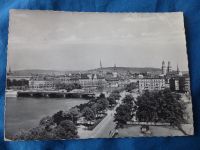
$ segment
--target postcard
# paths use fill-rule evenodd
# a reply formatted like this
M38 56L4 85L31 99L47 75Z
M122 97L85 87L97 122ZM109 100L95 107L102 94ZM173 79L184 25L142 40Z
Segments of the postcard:
M103 138L134 137L171 136L185 136L194 134L191 92L183 16L182 12L170 13L103 13L81 12L45 11L37 10L11 10L9 21L8 56L7 67L7 80L5 114L5 140L37 140L72 139Z

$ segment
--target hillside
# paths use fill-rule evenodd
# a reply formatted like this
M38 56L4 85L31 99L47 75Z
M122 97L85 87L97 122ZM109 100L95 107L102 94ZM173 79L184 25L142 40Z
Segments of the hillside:
M100 70L100 68L96 68L98 69L94 69L83 71L66 71L50 70L41 70L37 69L29 70L16 70L12 72L14 74L12 75L23 76L28 76L34 74L50 74L59 75L69 73L80 73L78 72L85 73L89 72L92 73L98 73ZM123 74L128 72L133 73L138 73L149 72L157 74L161 72L161 69L157 68L148 68L150 67L140 68L124 67L116 67L117 72ZM105 67L107 68L102 68L103 72L112 72L114 71L114 67Z

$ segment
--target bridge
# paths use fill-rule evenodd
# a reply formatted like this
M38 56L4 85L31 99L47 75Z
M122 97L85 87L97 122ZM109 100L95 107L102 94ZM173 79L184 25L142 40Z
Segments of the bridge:
M55 91L18 91L17 93L17 97L27 97L42 98L42 97L47 98L76 98L91 99L95 97L95 94L94 93L76 92L71 92Z

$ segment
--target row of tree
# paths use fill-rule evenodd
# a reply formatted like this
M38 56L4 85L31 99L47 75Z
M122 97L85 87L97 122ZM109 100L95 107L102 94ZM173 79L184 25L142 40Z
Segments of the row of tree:
M120 96L120 92L114 91L116 92L111 93L109 97L107 99L104 94L102 94L98 97L89 101L88 103L81 104L72 108L68 111L60 111L51 116L48 116L41 119L39 125L36 127L29 130L24 130L17 133L13 138L15 140L19 139L22 140L46 139L65 139L78 138L78 134L77 130L78 120L79 118L84 117L84 118L88 123L90 125L96 120L94 119L100 118L104 115L107 108L117 103L113 101L119 100Z
M7 79L7 88L9 88L13 86L28 86L29 85L29 81L24 79L18 80L13 79L15 80L13 80Z
M118 127L122 127L135 116L137 121L142 122L151 122L158 123L156 122L163 123L169 123L173 126L175 126L179 128L185 135L186 133L182 130L181 125L182 123L186 123L185 116L187 115L186 112L186 107L179 94L171 92L168 88L164 90L158 91L149 92L151 91L146 91L140 96L135 101L134 99L131 95L127 95L123 100L123 103L116 109L115 120L117 123Z
M111 108L115 106L117 104L117 100L119 100L120 96L120 95L119 91L113 91L109 96L107 99L104 94L100 94L100 96L94 99L93 99L87 103L83 104L81 104L78 106L77 106L85 119L86 120L91 123L97 119L104 116L107 109L107 108Z
M17 139L24 140L29 140L52 139L65 139L78 138L78 134L76 124L77 124L77 120L80 115L80 114L77 108L73 108L68 111L60 111L56 113L52 116L48 116L41 119L38 126L29 130L24 130L17 133L13 138L15 140L19 140Z
M134 113L136 109L135 100L133 96L131 95L126 95L124 99L123 98L122 103L118 108L117 106L116 112L114 118L115 123L116 121L117 127L117 128L120 127L120 128L124 126L126 123L127 125L127 122L131 120L134 115Z
M76 89L81 89L82 88L80 84L76 83L67 83L69 84L63 83L58 83L55 85L56 89L62 90L60 89L63 89L69 91Z

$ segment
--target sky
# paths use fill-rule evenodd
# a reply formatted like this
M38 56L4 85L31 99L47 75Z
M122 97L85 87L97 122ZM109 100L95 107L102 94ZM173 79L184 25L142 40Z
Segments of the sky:
M103 67L110 67L115 65L121 67L151 67L160 68L162 61L170 61L174 70L179 65L180 70L188 71L188 67L187 54L185 38L185 33L182 13L98 13L94 13L50 11L10 10L8 50L8 66L14 70L34 69L57 70L61 70L65 71L70 70L85 70L99 68L101 59Z

